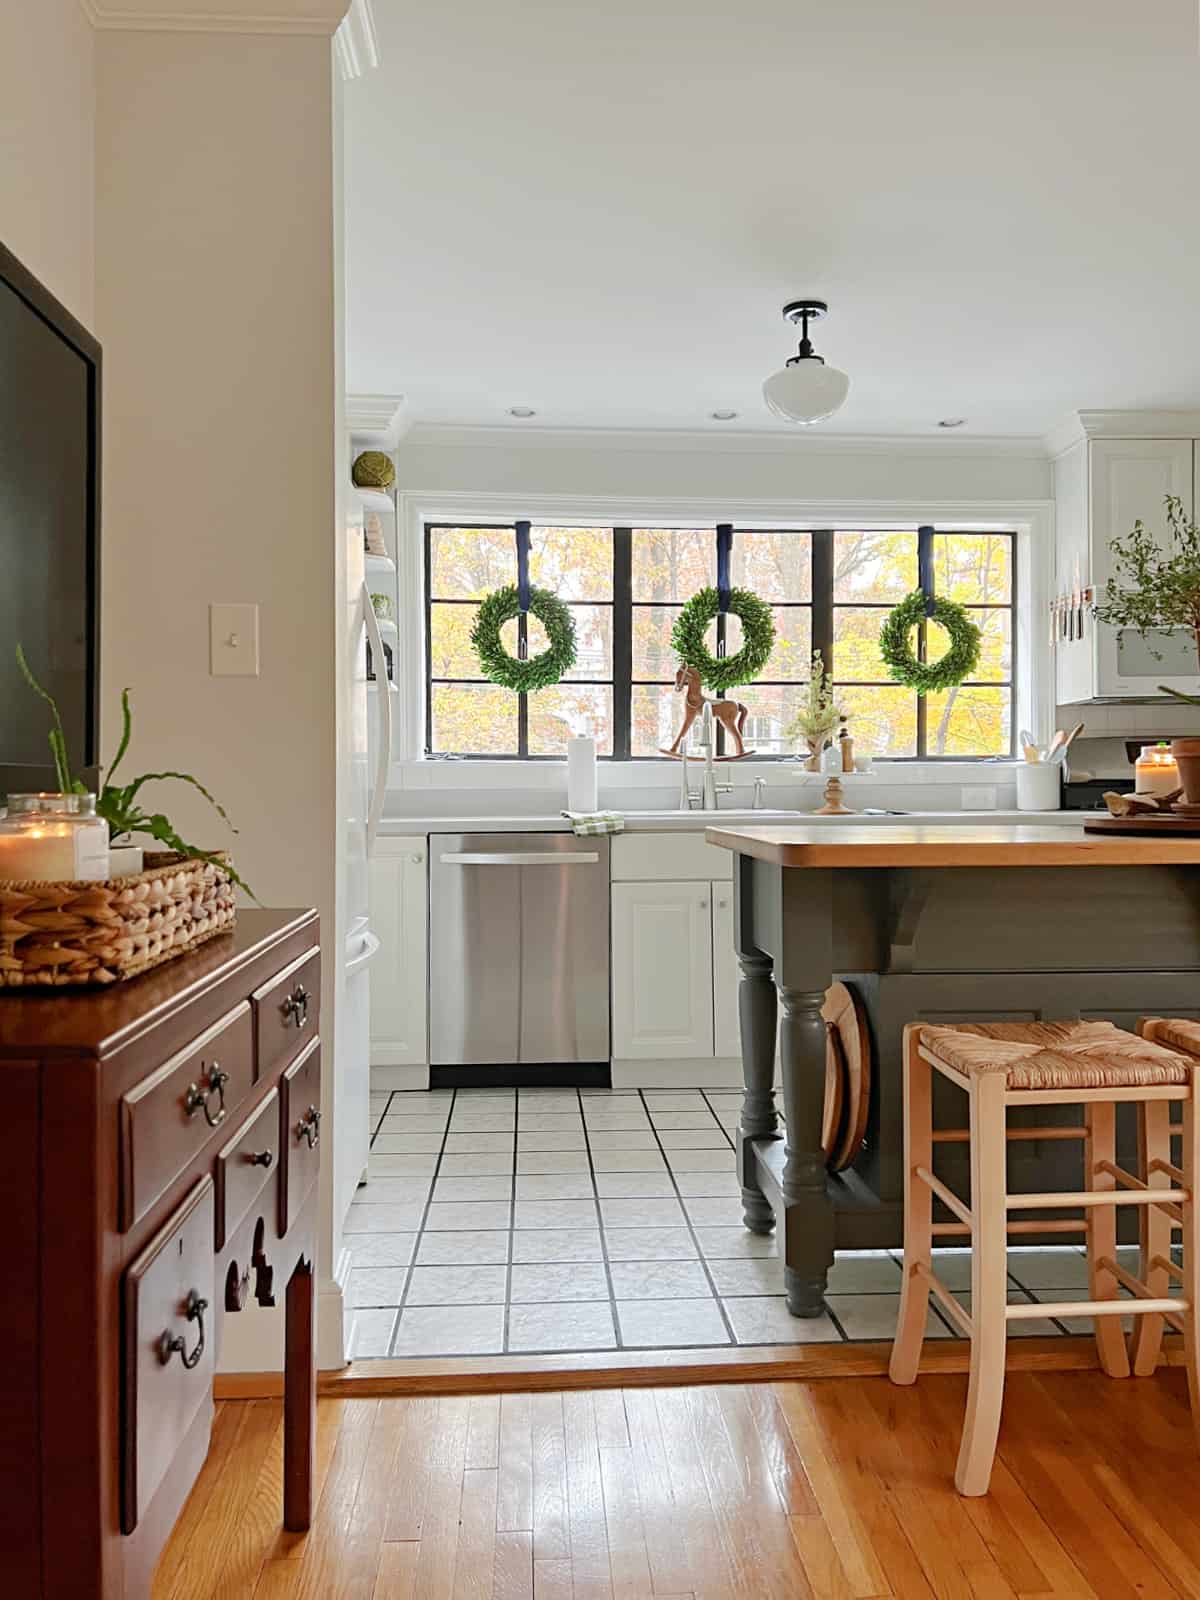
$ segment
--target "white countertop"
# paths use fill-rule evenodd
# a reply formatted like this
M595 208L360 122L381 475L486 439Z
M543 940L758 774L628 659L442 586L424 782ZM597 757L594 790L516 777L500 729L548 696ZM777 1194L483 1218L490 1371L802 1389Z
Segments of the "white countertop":
M1065 811L1042 812L963 810L948 812L916 811L894 815L816 816L813 812L739 809L682 812L663 809L659 811L631 811L624 813L627 832L701 831L710 826L730 823L781 826L840 825L903 826L918 822L968 826L1006 822L1080 829L1090 813ZM436 833L529 832L570 832L570 824L562 815L486 816L457 815L429 817L415 814L411 816L384 816L378 832L385 836L409 836Z

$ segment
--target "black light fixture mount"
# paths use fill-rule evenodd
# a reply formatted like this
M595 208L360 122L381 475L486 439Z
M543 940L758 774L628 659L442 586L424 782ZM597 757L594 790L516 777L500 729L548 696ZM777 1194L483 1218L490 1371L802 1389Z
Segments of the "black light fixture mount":
M788 360L788 366L803 360L815 360L823 363L824 359L815 352L808 334L808 325L823 318L828 313L828 303L812 298L790 302L784 306L782 314L785 320L801 326L801 340L796 355Z

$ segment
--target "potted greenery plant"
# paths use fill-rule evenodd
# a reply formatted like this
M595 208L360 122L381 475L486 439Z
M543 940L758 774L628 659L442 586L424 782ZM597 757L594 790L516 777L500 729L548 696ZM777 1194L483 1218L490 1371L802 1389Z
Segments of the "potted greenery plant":
M139 794L148 782L177 781L190 785L202 795L234 833L238 832L215 797L192 774L175 771L147 772L121 786L112 781L129 745L132 732L130 690L122 690L122 733L114 759L108 767L96 803L96 811L109 825L110 849L130 842L134 834L146 835L170 851L220 866L251 898L257 898L223 853L205 851L187 842L162 812L146 812ZM87 786L72 775L65 735L56 701L34 676L21 646L17 646L16 653L19 669L32 690L44 700L50 709L51 725L48 737L60 789L63 794L87 794Z
M806 695L786 732L794 740L803 739L808 746L809 757L806 763L806 771L815 772L820 770L820 757L824 746L846 720L844 712L837 706L832 685L827 674L820 650L815 650L812 655L811 674Z
M1163 545L1156 541L1139 518L1127 538L1109 542L1114 564L1102 597L1093 605L1094 616L1104 624L1135 629L1148 643L1152 653L1161 660L1151 635L1164 628L1181 627L1191 629L1200 663L1200 525L1188 517L1180 497L1165 496L1168 540ZM1171 743L1188 805L1200 805L1200 738L1179 738ZM1200 705L1200 698L1161 684L1158 691L1191 705Z

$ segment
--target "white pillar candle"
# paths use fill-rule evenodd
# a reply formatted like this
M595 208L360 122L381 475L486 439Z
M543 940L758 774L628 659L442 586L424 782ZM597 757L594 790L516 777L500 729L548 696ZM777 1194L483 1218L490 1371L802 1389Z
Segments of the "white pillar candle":
M73 880L76 876L75 828L67 824L47 824L32 828L23 828L10 832L0 832L0 880L12 881L17 880Z

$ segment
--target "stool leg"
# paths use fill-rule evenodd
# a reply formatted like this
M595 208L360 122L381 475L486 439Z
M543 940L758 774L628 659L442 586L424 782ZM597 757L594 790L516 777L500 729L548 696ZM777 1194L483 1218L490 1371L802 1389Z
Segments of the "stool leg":
M1184 1354L1187 1371L1193 1425L1200 1443L1200 1355L1197 1345L1197 1308L1200 1301L1200 1258L1196 1196L1196 1186L1200 1178L1200 1121L1195 1100L1196 1080L1194 1075L1190 1096L1183 1104L1183 1130L1182 1171L1189 1198L1183 1202L1183 1294L1190 1306L1184 1314Z
M1006 1139L1005 1079L1001 1073L974 1078L970 1091L971 1205L972 1217L972 1339L966 1416L955 1476L956 1487L963 1496L980 1496L988 1491L999 1428L1005 1379L1007 1282Z
M1086 1207L1085 1227L1090 1297L1096 1301L1118 1298L1118 1285L1111 1273L1099 1267L1101 1257L1115 1258L1117 1237L1116 1208L1110 1205ZM1090 1102L1085 1105L1085 1187L1090 1190L1110 1191L1116 1187L1112 1174L1096 1171L1099 1162L1115 1162L1115 1105L1110 1102ZM1094 1318L1096 1342L1101 1367L1109 1377L1128 1378L1130 1370L1126 1341L1118 1320L1112 1317Z
M904 1230L903 1272L901 1300L889 1371L890 1378L896 1384L907 1385L916 1381L926 1325L929 1296L928 1280L916 1272L917 1266L932 1267L932 1194L927 1185L913 1174L919 1165L932 1170L932 1067L918 1052L919 1028L909 1025L904 1032L903 1096L904 1100Z
M1170 1187L1172 1181L1162 1171L1150 1171L1150 1163L1156 1159L1170 1163L1170 1104L1164 1100L1141 1102L1138 1107L1139 1173L1150 1187ZM1157 1207L1139 1207L1141 1258L1139 1275L1155 1298L1169 1297L1173 1291L1170 1276L1165 1269L1151 1266L1155 1257L1169 1259L1171 1240L1171 1219ZM1155 1314L1145 1314L1135 1318L1132 1346L1133 1372L1138 1377L1152 1375L1158 1363L1164 1327L1163 1318Z

